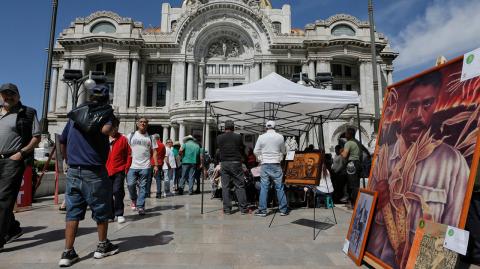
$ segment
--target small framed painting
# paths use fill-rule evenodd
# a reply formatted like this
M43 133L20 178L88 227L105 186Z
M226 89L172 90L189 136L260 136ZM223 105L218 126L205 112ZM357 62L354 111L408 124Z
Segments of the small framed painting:
M366 242L368 235L377 198L377 192L371 191L364 189L360 189L358 194L353 213L351 221L349 230L347 234L347 240L349 241L348 252L348 256L358 265L360 265L363 258Z

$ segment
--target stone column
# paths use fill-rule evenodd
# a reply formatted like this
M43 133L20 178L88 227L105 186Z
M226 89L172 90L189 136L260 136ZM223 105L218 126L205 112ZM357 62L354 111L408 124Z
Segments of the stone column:
M251 73L251 67L250 65L246 65L245 68L244 72L245 74L245 83L250 83L251 81L251 76L250 71Z
M78 102L77 106L81 104L85 103L89 94L88 92L88 88L87 90L84 85L82 85L79 90L79 95ZM79 59L79 63L80 69L84 75L88 75L87 69L86 68L85 59L81 58L83 59Z
M179 125L179 139L181 144L183 144L183 139L185 136L185 123L182 121L178 121Z
M373 81L372 62L368 59L360 59L360 87L361 101L363 109L366 113L374 114L374 104Z
M170 107L171 91L171 86L172 88L171 83L169 86L167 83L168 87L166 90L165 99L165 107L168 107L166 108Z
M251 82L254 82L260 79L261 78L260 69L260 63L254 63L252 72L253 70L252 78Z
M205 91L204 87L205 83L205 77L204 79L205 73L205 63L203 62L202 61L199 65L199 74L198 93L198 100L203 100L205 97Z
M68 98L68 93L69 89L67 84L60 80L62 79L63 79L64 71L69 68L70 64L69 63L69 59L64 59L64 61L61 69L60 70L59 75L60 81L59 81L58 85L57 98L56 107L56 111L62 110L66 110L67 106Z
M174 142L179 140L176 135L176 127L173 125L171 125L170 130L170 140L171 138L173 142L174 140Z
M153 107L157 107L157 98L158 82L153 82L152 85L153 89L152 94L152 105Z
M391 85L393 84L393 70L391 70L387 69L387 83L388 85L386 86Z
M182 103L185 99L185 62L181 61L182 62L174 62L173 68L175 72L172 72L172 78L174 81L174 92L173 90L174 98L174 103Z
M57 89L58 81L58 69L57 67L53 67L52 70L51 80L50 91L49 110L49 112L54 112L56 108Z
M308 62L306 61L302 61L302 73L308 74Z
M331 64L330 64L332 59L330 58L320 58L316 63L317 67L316 68L316 73L331 73ZM330 91L332 87L331 86L327 86L326 89L330 89Z
M168 130L170 126L168 125L162 125L163 130L162 139L162 140L164 144L169 137L168 134L169 136L169 130Z
M187 77L187 95L186 100L188 100L188 101L193 99L194 83L194 68L195 64L192 62L188 62Z
M315 61L311 60L310 59L309 64L308 75L309 79L314 80L315 80Z
M145 107L146 103L145 101L146 99L146 84L145 86L146 80L146 68L147 66L145 62L144 61L141 65L141 70L140 89L140 107Z
M176 89L175 82L176 73L175 65L176 67L175 62L172 62L171 65L171 71L170 88L170 97L169 108L174 102L175 104L174 96L175 98L175 87Z
M270 73L275 72L275 62L263 62L262 65L262 78L268 76Z
M132 58L132 68L130 84L130 92L129 107L131 108L135 108L137 103L137 99L138 81L138 59L134 58L133 60Z
M129 79L129 58L117 58L116 62L115 75L114 91L113 106L118 108L118 112L125 112L128 106L126 97L128 93Z

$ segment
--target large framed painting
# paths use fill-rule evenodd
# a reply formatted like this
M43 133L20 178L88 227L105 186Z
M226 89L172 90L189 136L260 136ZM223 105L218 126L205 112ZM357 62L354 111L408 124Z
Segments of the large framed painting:
M367 244L365 257L384 268L405 268L418 221L422 219L452 226L463 228L465 223L479 157L480 77L461 82L463 56L442 65L388 87L384 100L383 112L368 189L379 193Z
M319 170L322 160L322 156L320 151L314 151L312 152L295 152L294 160L287 161L287 164L285 174L285 183L292 185L319 185L320 175Z
M358 194L349 228L347 235L347 240L349 241L348 254L357 265L361 265L361 263L363 256L366 242L375 206L377 195L378 193L364 189L360 189Z

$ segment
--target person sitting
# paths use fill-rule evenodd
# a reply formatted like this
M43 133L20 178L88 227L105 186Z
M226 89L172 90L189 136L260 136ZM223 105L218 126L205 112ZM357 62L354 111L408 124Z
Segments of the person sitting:
M331 179L330 174L326 166L325 162L322 162L320 166L321 177L320 178L319 185L317 186L308 186L304 188L305 193L306 192L310 191L315 192L316 199L315 204L317 206L321 205L322 201L326 201L326 200L328 196L331 201L334 190ZM328 207L328 204L325 202L325 206ZM324 159L323 156L322 159Z

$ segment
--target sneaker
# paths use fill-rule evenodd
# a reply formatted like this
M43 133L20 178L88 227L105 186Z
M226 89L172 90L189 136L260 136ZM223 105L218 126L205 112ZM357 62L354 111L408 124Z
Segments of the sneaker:
M117 219L117 223L121 224L126 222L126 220L124 216L118 216Z
M289 215L289 211L285 211L287 212L282 212L281 211L280 216L288 216Z
M348 196L345 196L341 198L340 201L340 202L344 203L348 202L349 198Z
M74 249L70 249L72 250L65 251L62 253L61 258L59 262L59 266L62 267L68 267L72 265L79 260L79 256L76 253Z
M241 213L241 215L247 215L249 212L246 210L242 210Z
M13 234L9 235L7 235L5 239L6 243L10 243L14 241L23 235L23 231L19 226L18 228Z
M138 214L142 216L145 215L145 210L143 208L139 208L138 210Z
M130 207L131 205L131 209L134 211L136 211L137 210L136 203L135 201L132 201Z
M118 246L113 244L107 239L107 241L103 243L99 243L95 252L94 253L94 258L99 259L109 256L117 254L119 252L119 248Z
M224 215L230 215L233 213L229 210L223 210Z
M255 211L254 215L257 216L261 217L265 217L267 216L266 212L265 212L258 210L256 211Z

